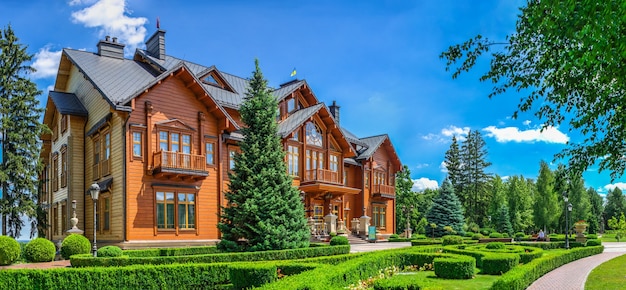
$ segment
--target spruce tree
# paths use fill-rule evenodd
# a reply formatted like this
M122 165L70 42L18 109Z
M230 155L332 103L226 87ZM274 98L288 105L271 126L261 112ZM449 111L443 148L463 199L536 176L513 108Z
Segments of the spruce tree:
M463 208L459 200L455 194L452 184L446 179L439 190L439 194L435 197L431 206L427 214L427 219L429 224L436 224L436 228L434 230L434 236L440 237L448 233L444 229L444 227L449 226L455 231L457 235L464 235L463 227L464 223ZM427 226L426 231L428 234L433 233L433 229Z
M410 229L416 229L416 226L419 220L418 199L416 193L412 192L413 182L410 175L410 169L404 164L402 171L398 172L396 176L396 233L403 233L407 225L407 210L408 212Z
M462 171L461 151L460 151L458 142L456 136L452 136L452 142L448 150L446 151L445 156L444 163L447 171L448 177L447 177L453 186L456 194L463 205L465 201L464 198L461 194L463 190L464 183L462 179L463 178Z
M40 107L36 96L41 93L33 82L28 78L28 74L35 71L32 67L26 64L33 59L26 51L27 47L21 44L10 26L8 27L0 32L0 141L2 145L2 164L0 164L0 180L2 195L2 199L0 203L0 213L2 214L3 234L18 238L24 225L23 216L28 217L31 221L36 221L37 211L37 200L38 174L41 168L39 135L47 128L39 122L40 116L43 111ZM31 237L35 234L31 230Z
M258 60L255 60L255 67L244 102L240 109L241 118L245 125L242 132L245 137L240 144L241 153L234 156L235 166L230 176L230 183L226 194L227 206L222 208L218 227L222 234L222 241L217 245L222 251L253 251L286 249L308 247L310 234L308 229L303 205L297 188L292 186L292 178L287 174L284 162L284 152L277 131L276 115L277 101L272 95L260 70Z
M510 218L508 207L506 205L502 205L499 210L496 220L496 230L501 233L506 233L511 237L513 233L513 228L511 222L509 218Z
M487 153L486 144L479 131L475 130L469 132L467 138L463 143L461 147L461 160L462 164L461 169L461 180L463 188L461 192L456 192L462 202L468 221L483 225L487 223L487 219L485 214L488 210L489 204L489 191L487 186L491 176L485 169L492 164L486 161Z

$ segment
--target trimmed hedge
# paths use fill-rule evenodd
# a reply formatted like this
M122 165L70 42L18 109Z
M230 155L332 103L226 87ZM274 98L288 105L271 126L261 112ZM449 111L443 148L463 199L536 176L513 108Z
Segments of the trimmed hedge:
M21 247L19 243L13 238L8 236L0 236L0 266L6 265L10 265L16 261L20 257L21 251Z
M79 254L87 254L91 252L91 244L89 240L84 236L77 234L71 234L65 238L62 242L61 247L61 256L65 259L69 259L72 255Z
M493 232L489 234L489 238L503 238L503 235L501 233L495 232Z
M243 264L236 264L229 266L229 277L232 284L232 289L247 289L260 286L264 284L273 282L277 280L277 269L276 265L270 264L248 263Z
M453 257L445 257L435 258L433 262L434 270L436 276L440 278L455 279L469 279L473 277L475 270L476 266L476 262L475 258L468 256L455 256Z
M330 241L330 246L347 245L349 245L349 241L348 241L347 237L341 236L334 236Z
M435 245L441 245L442 243L443 242L439 239L429 239L425 240L412 240L411 243L412 246L418 246Z
M501 276L500 279L496 280L490 289L497 290L521 290L525 289L541 276L563 265L576 260L593 255L602 253L604 249L603 245L594 247L588 247L572 249L560 255L552 255L535 259L527 264L516 267L512 270Z
M417 279L412 275L395 275L389 278L376 280L372 286L374 290L417 290L424 289L426 285L429 285L428 281L422 281Z
M519 264L520 259L519 255L515 254L500 253L498 254L491 254L483 256L482 263L481 274L494 274L499 275L508 272Z
M106 247L99 248L97 251L97 256L100 257L119 257L123 255L123 253L122 249L116 246L104 246Z
M443 246L450 245L454 245L463 244L463 239L461 236L453 235L447 235L443 237L442 238L442 244Z
M193 247L164 248L145 249L137 250L125 250L123 254L132 257L149 257L172 256L199 255L206 254L214 254L219 252L216 246L197 246Z
M490 242L486 244L485 248L488 249L504 249L505 247L504 243L500 242Z
M44 238L37 238L29 241L24 248L24 255L25 259L29 262L48 262L53 261L56 253L56 247L54 243Z
M70 259L72 267L109 266L125 266L139 264L148 264L157 265L179 263L207 263L230 262L255 261L303 259L304 258L345 254L349 253L350 249L350 245L340 245L342 246L308 248L268 251L212 254L200 255L172 256L154 257L131 257L127 256L104 258L95 258L90 255L75 255Z
M592 246L600 246L602 243L600 239L589 239L588 241L587 239L586 245L587 247Z

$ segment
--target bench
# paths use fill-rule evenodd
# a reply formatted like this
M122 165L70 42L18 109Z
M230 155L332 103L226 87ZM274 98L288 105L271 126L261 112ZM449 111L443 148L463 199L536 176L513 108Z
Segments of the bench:
M536 241L534 242L540 241L544 241L549 242L550 240L549 236L544 236L544 240L540 240L539 241L538 236L539 235L535 234L531 236L531 241Z
M477 243L483 243L496 242L511 243L513 242L513 238L482 238L484 239L479 239L479 242Z

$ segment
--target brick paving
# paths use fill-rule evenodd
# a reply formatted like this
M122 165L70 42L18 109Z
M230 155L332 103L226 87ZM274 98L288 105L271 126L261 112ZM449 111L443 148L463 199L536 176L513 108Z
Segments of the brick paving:
M546 274L537 280L526 289L529 290L552 290L556 289L563 290L576 290L583 289L587 278L589 274L594 268L607 261L613 258L626 254L626 243L603 243L605 246L605 250L603 253L578 260L575 261L562 266Z

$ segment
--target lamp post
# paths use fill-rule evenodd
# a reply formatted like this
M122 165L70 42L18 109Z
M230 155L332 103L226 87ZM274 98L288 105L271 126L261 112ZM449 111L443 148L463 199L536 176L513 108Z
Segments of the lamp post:
M97 257L97 253L96 234L96 211L97 201L99 196L100 188L98 184L97 183L93 183L89 188L89 192L93 201L93 245L92 250L94 258L95 257Z
M566 231L565 233L566 237L566 241L565 245L566 249L569 249L569 229L568 212L571 211L572 204L568 202L568 200L567 192L566 192L563 193L563 197L565 208L565 215Z
M413 206L408 207L404 205L402 206L402 210L406 215L406 226L405 230L406 238L410 238L411 237L410 218L410 214L414 208Z

